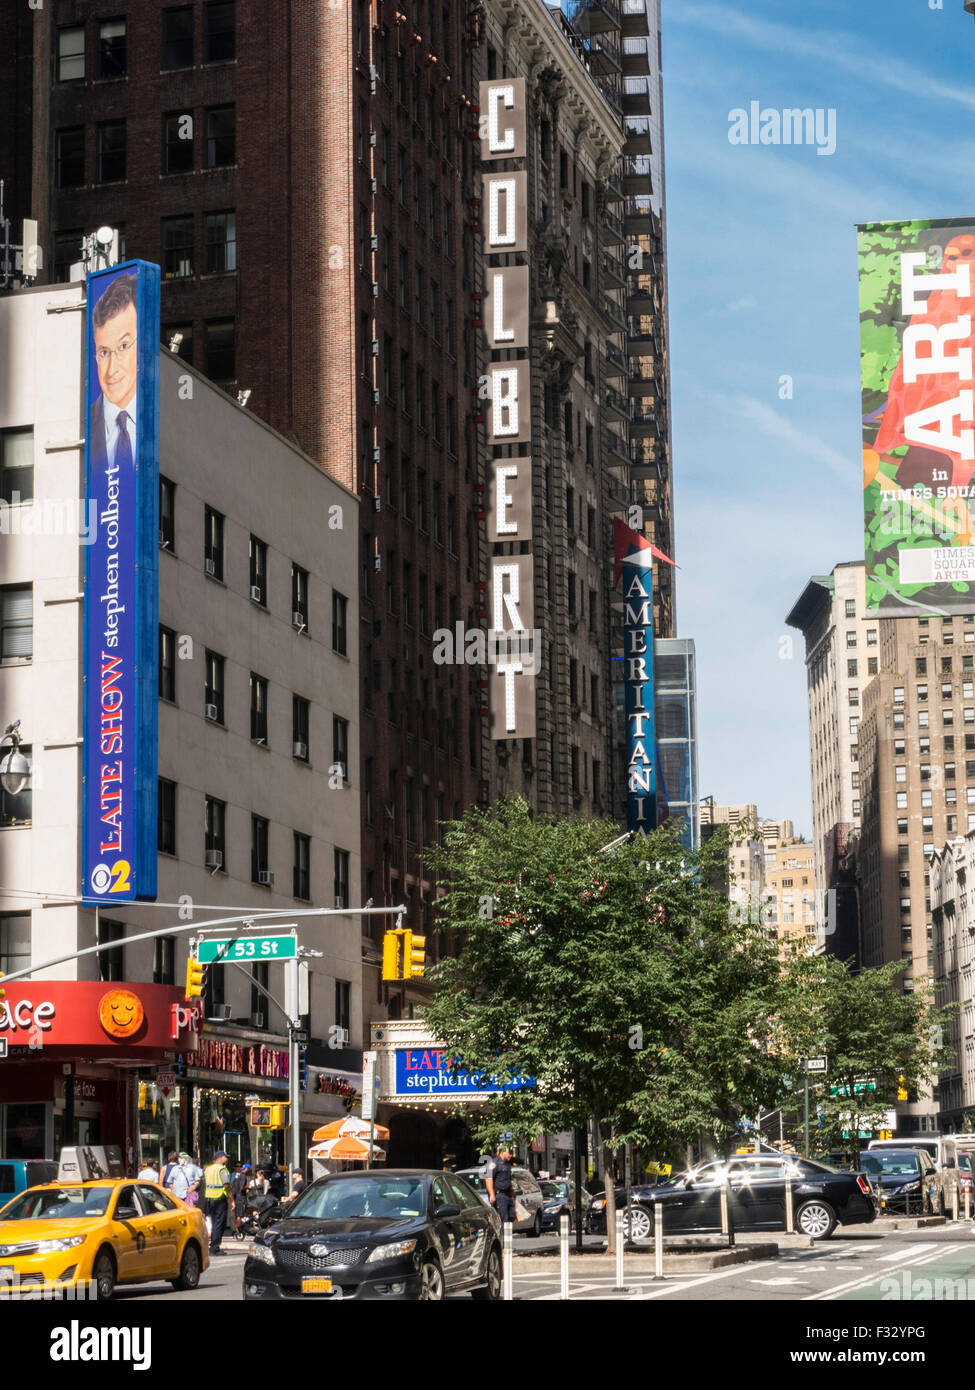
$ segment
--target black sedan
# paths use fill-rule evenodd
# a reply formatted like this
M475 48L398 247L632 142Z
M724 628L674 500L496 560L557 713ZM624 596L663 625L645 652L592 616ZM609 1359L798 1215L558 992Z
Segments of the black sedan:
M721 1189L727 1184L730 1217L737 1231L786 1229L786 1176L791 1174L795 1229L817 1240L829 1237L836 1226L872 1222L878 1211L868 1180L860 1173L840 1173L824 1164L805 1158L745 1155L723 1162L709 1162L656 1186L633 1188L630 1218L624 1218L624 1230L635 1242L653 1236L654 1204L662 1203L663 1228L666 1236L721 1230ZM587 1229L605 1234L605 1197L598 1196L590 1202ZM625 1188L615 1192L617 1210L626 1206Z
M542 1231L552 1231L559 1233L561 1216L565 1213L569 1218L570 1230L574 1229L575 1219L575 1186L569 1179L541 1179L539 1183L543 1198L541 1226Z
M938 1199L937 1171L931 1158L925 1151L906 1147L902 1149L884 1147L865 1151L860 1156L860 1165L877 1191L884 1209L916 1214L934 1210Z
M402 1170L387 1172L349 1172L320 1178L258 1233L246 1259L243 1276L244 1300L317 1299L442 1300L448 1292L469 1291L475 1299L497 1300L502 1292L501 1227L495 1211L483 1203L468 1183L450 1173Z

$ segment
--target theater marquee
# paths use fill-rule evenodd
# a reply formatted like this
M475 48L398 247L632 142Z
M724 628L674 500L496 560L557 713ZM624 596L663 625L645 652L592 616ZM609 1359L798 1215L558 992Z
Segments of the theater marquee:
M484 289L484 336L491 358L487 371L487 432L491 453L487 474L486 539L491 547L505 550L491 556L489 579L489 679L490 731L493 739L535 737L535 678L538 662L534 624L534 564L532 554L521 554L522 542L532 543L531 460L530 270L526 264L513 264L509 258L527 253L527 174L524 168L505 168L482 174L483 248L487 268ZM523 163L526 156L527 103L525 79L496 79L479 84L481 161Z

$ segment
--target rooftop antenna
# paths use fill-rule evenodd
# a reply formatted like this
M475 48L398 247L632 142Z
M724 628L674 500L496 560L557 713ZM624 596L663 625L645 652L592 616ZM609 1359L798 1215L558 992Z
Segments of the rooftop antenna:
M0 178L0 291L30 287L43 267L43 253L38 241L38 222L32 219L24 219L22 225L22 240L19 245L11 241L11 224L4 211L4 197L5 181Z

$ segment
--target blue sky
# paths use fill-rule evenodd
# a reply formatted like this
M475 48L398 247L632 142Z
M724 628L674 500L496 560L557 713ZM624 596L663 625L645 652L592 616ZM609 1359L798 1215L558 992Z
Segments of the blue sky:
M862 555L856 222L975 214L975 21L957 0L932 9L928 0L791 0L663 0L663 57L676 523L678 633L696 638L699 682L700 792L720 802L754 801L765 817L790 817L807 837L811 831L808 730L802 637L783 621L810 576ZM730 144L729 113L754 101L773 108L832 108L836 114L836 152L822 157L814 147ZM793 378L793 399L779 399L779 380ZM791 660L781 640L793 634Z

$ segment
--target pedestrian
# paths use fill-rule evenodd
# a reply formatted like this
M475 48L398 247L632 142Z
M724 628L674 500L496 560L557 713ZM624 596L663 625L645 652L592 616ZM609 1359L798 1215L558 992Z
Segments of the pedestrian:
M489 1160L485 1176L487 1190L490 1202L494 1207L502 1223L514 1222L515 1218L514 1202L512 1190L512 1155L509 1147L503 1146L497 1158Z
M246 1194L251 1172L251 1165L238 1163L234 1165L234 1171L231 1181L231 1193L235 1216L238 1222L242 1219L246 1208Z
M180 1159L186 1171L188 1183L187 1203L192 1206L200 1206L202 1193L203 1170L188 1153L181 1153Z
M288 1194L281 1199L282 1204L290 1204L296 1200L304 1190L306 1185L301 1170L297 1168L292 1173L293 1180L291 1189Z
M175 1151L170 1151L167 1157L167 1161L160 1178L161 1185L166 1188L169 1188L172 1176L179 1165L178 1153Z
M211 1256L223 1254L220 1246L228 1215L228 1205L231 1199L230 1186L230 1174L226 1165L228 1155L224 1150L217 1150L213 1156L213 1160L204 1171L204 1213L210 1220L210 1241L209 1252Z
M159 1172L154 1166L151 1160L147 1160L137 1174L137 1180L159 1182Z

